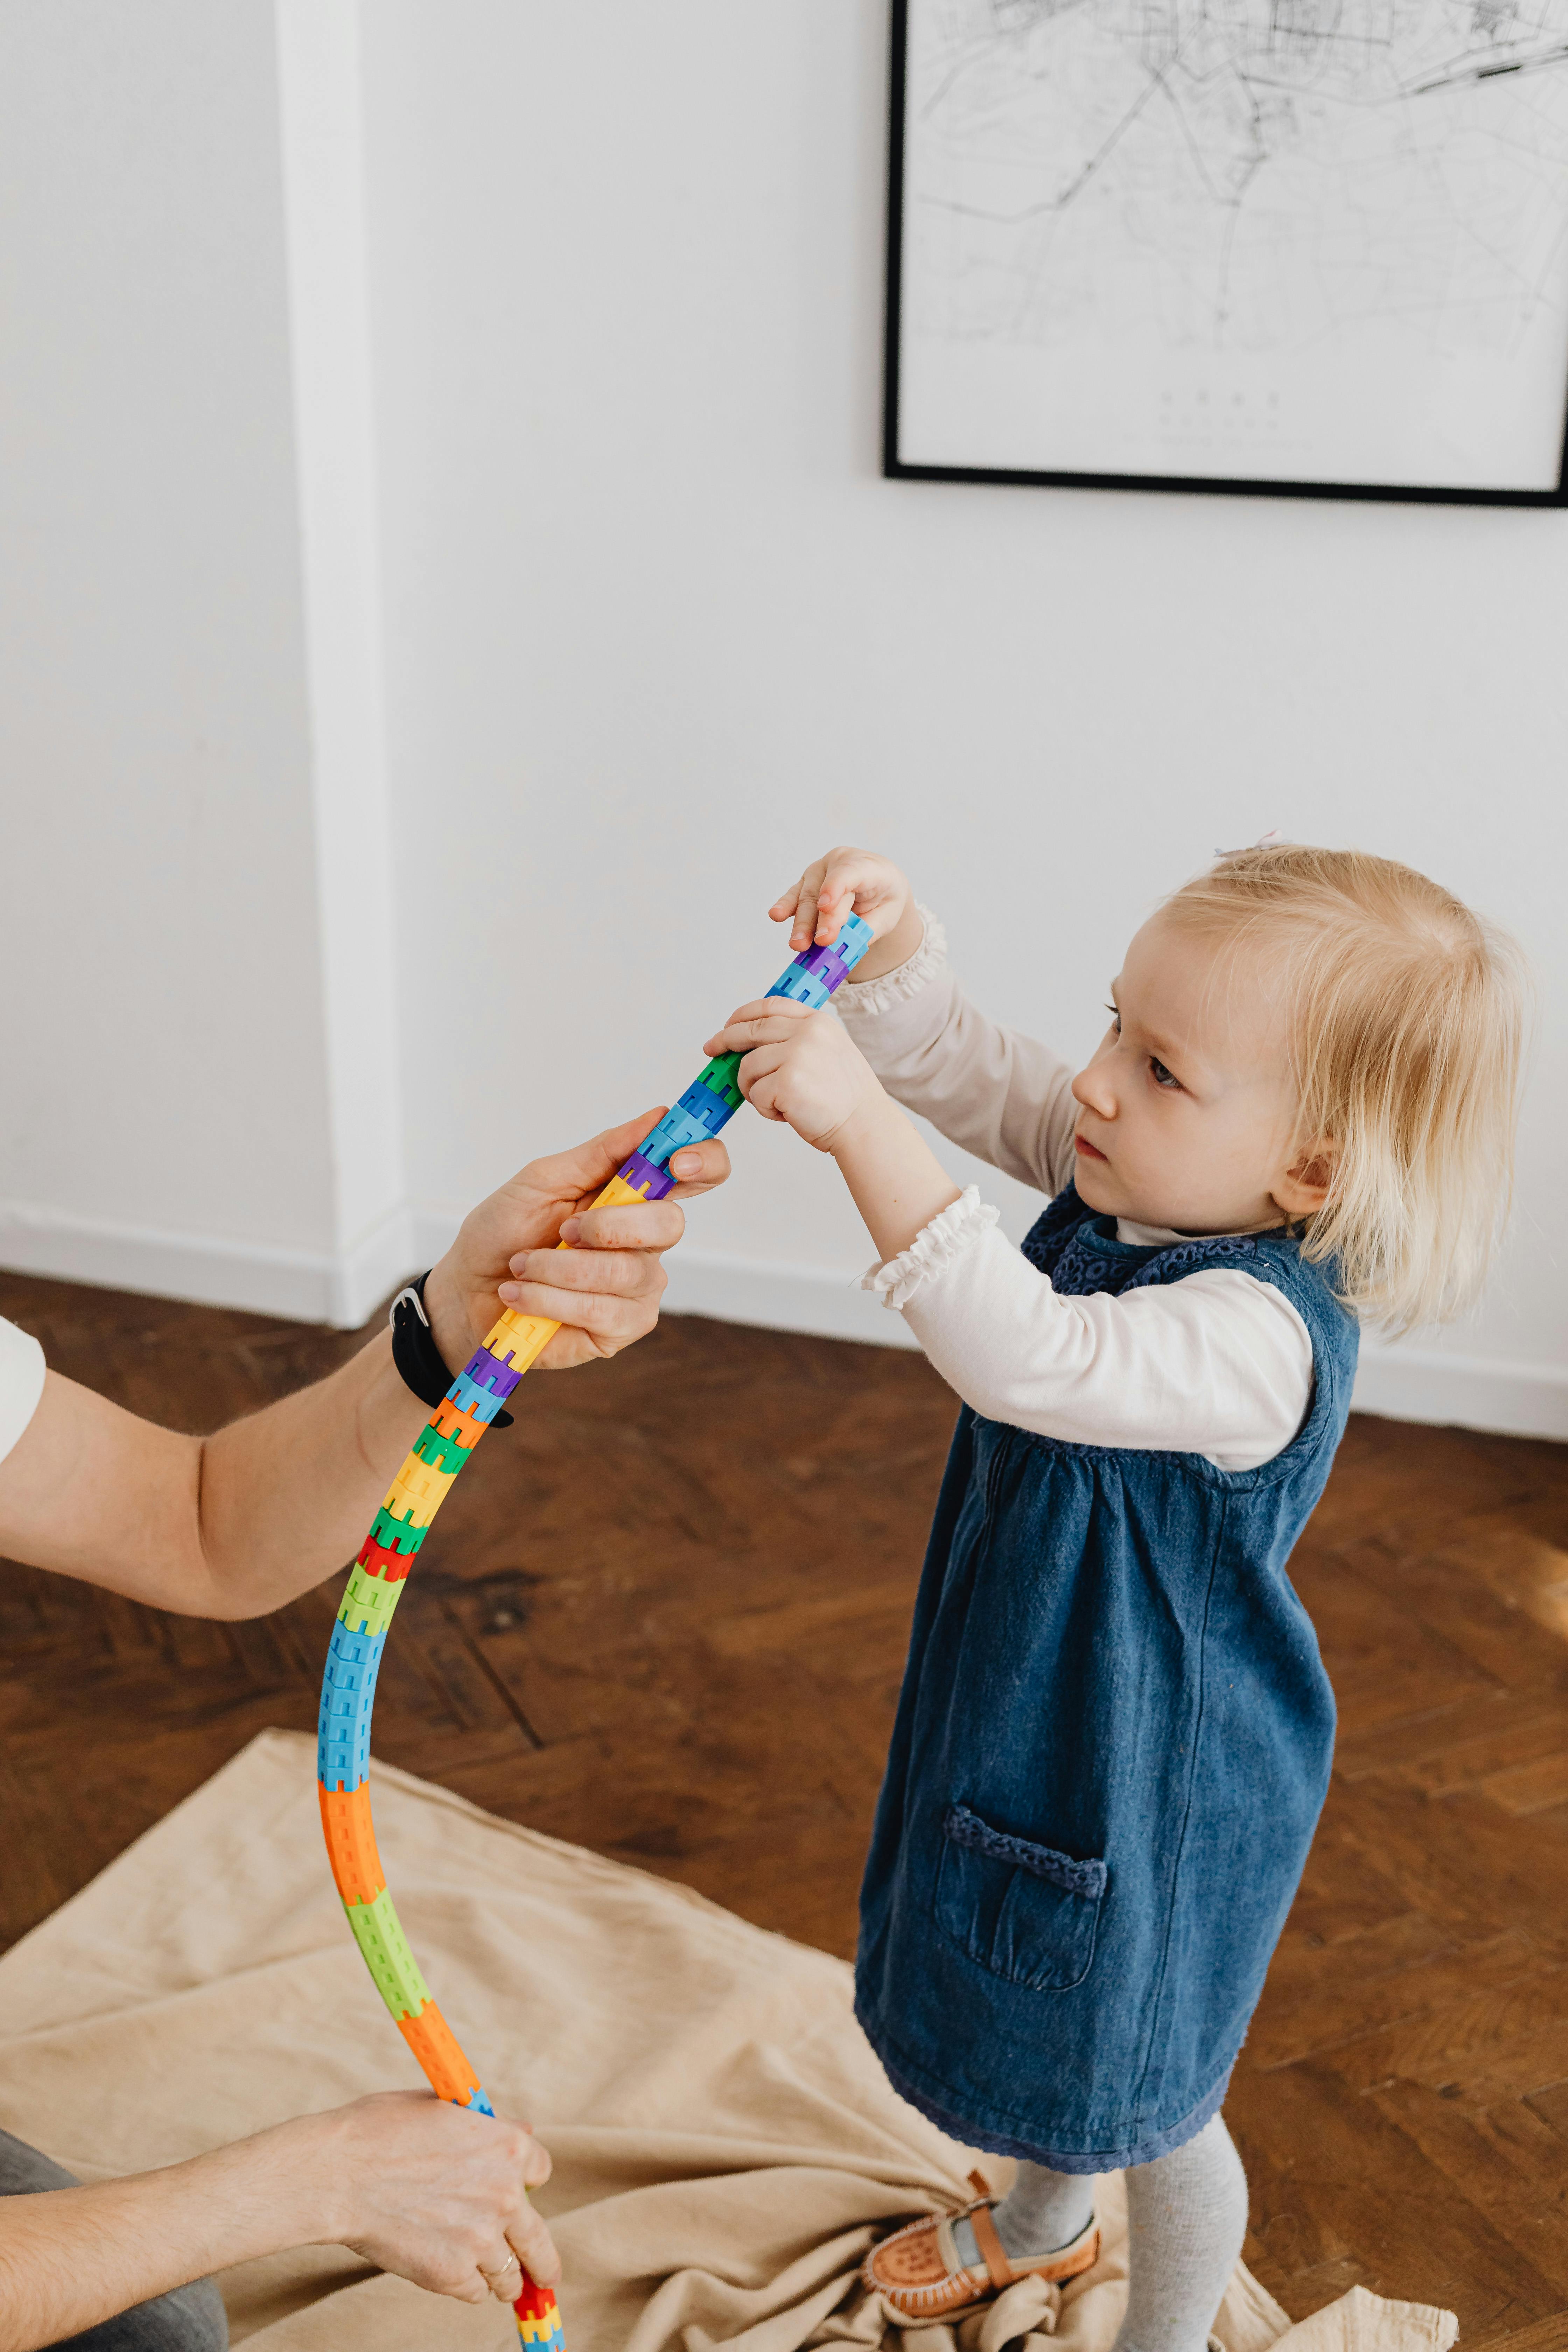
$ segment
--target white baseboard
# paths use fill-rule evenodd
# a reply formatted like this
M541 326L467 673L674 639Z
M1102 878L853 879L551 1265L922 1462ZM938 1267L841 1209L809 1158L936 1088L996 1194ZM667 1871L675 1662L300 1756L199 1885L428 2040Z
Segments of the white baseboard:
M405 1207L388 1213L345 1253L312 1252L114 1224L13 1202L0 1202L0 1265L11 1271L348 1328L356 1328L416 1264L414 1217Z
M16 1271L351 1328L357 1327L407 1274L431 1265L451 1243L458 1220L447 1211L410 1206L392 1211L344 1254L311 1253L120 1226L0 1202L0 1265ZM1568 1368L1516 1362L1369 1339L1363 1342L1354 1399L1356 1409L1380 1416L1524 1436L1568 1440ZM763 1261L685 1245L669 1256L666 1311L886 1347L916 1345L902 1320L837 1269Z
M1461 1426L1487 1433L1568 1441L1568 1369L1466 1355L1447 1349L1425 1349L1368 1338L1363 1339L1352 1402L1357 1411L1405 1421Z

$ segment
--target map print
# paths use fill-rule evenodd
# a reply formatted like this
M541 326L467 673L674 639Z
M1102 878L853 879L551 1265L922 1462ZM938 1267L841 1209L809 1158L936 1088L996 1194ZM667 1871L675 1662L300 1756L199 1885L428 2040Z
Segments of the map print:
M899 455L905 463L1040 471L1093 471L1490 489L1554 490L1562 462L1568 362L1568 0L908 0Z

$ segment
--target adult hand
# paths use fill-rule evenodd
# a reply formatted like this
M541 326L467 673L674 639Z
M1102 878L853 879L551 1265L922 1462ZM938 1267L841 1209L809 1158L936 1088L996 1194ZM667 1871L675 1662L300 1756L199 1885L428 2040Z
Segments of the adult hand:
M430 1274L425 1295L436 1343L446 1363L455 1370L472 1354L503 1307L560 1321L562 1327L537 1360L535 1369L554 1370L612 1355L653 1329L667 1281L659 1255L679 1242L685 1228L680 1202L714 1188L730 1174L728 1152L719 1139L676 1152L669 1164L677 1186L661 1202L595 1210L589 1204L663 1113L658 1107L568 1151L531 1162L468 1215L451 1249Z
M299 2142L288 2154L321 2178L322 2200L317 2242L342 2242L376 2265L435 2292L479 2305L496 2291L492 2278L513 2298L521 2290L517 2263L539 2284L552 2286L561 2275L561 2263L545 2225L524 2194L550 2178L550 2157L526 2126L470 2114L425 2093L399 2092L365 2096L348 2107L280 2126L280 2137Z

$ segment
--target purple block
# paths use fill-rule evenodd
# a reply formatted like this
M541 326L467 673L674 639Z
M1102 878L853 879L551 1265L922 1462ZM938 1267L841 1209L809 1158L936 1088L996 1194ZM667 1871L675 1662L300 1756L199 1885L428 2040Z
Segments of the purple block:
M520 1382L522 1374L505 1363L504 1365L481 1346L464 1368L464 1375L478 1387L494 1394L503 1402Z
M634 1151L617 1171L618 1176L629 1187L651 1201L660 1199L674 1189L676 1181L666 1169L657 1167L638 1151Z
M847 978L849 968L845 962L834 945L817 945L808 949L795 959L795 965L817 979L830 994Z

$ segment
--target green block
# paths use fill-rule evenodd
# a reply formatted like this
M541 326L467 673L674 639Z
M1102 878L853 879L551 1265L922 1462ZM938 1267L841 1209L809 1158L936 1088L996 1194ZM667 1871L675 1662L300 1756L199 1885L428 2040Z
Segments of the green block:
M379 1508L370 1532L373 1538L384 1548L398 1550L411 1558L417 1552L428 1531L428 1523L423 1527L412 1527L408 1520L388 1511L384 1507Z
M744 1099L735 1079L742 1055L737 1052L715 1058L710 1062L700 1075L700 1082L728 1102L732 1108L740 1108Z
M464 1467L471 1456L472 1448L465 1448L453 1437L447 1436L431 1424L426 1424L413 1451L419 1459L448 1475L455 1475Z
M337 1617L351 1631L371 1634L384 1633L405 1587L405 1579L391 1582L382 1578L370 1578L356 1565L351 1571Z
M372 1904L345 1905L346 1915L359 1948L380 1993L394 2019L417 2016L431 1996L412 1954L388 1891L384 1888Z

